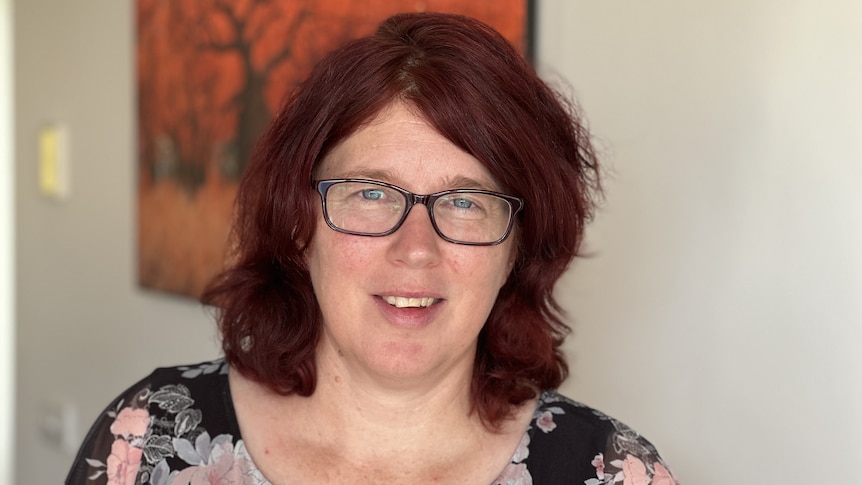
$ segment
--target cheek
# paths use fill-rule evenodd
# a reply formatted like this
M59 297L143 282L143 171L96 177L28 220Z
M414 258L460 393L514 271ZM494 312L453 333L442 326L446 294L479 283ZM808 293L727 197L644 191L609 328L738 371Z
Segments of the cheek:
M338 266L349 272L367 270L368 265L372 258L367 238L342 234L334 232L330 246L333 253L333 259L338 262Z
M511 270L512 252L503 248L495 248L478 258L476 254L460 253L449 258L449 266L453 274L470 286L496 291L505 284ZM475 251L476 248L466 248Z
M370 259L368 250L362 238L337 233L325 226L315 233L312 243L309 248L308 255L310 265L314 266L312 278L322 281L344 281L343 276L361 271L367 264Z

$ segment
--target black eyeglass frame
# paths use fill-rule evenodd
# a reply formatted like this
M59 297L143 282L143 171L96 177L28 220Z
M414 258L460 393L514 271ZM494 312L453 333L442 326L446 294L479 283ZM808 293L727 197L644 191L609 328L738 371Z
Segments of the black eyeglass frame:
M448 242L456 244L472 246L491 246L500 244L508 238L514 225L516 215L523 209L525 202L520 198L497 192L478 189L451 189L425 195L415 194L407 190L392 184L375 180L350 178L317 180L312 182L321 198L324 219L329 227L337 232L358 236L381 237L392 234L400 228L415 205L420 204L426 207L432 226L439 237ZM346 182L364 183L390 188L404 195L406 202L406 207L397 223L388 231L377 233L371 233L347 230L336 226L329 216L326 201L326 195L330 187L336 184ZM506 201L511 207L509 219L505 232L497 240L489 242L472 242L456 240L448 237L442 233L437 224L434 214L433 205L439 198L453 194L484 194L498 197Z

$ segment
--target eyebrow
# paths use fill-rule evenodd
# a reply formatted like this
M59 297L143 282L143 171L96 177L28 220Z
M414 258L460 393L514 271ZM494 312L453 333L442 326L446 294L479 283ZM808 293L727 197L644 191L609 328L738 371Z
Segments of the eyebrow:
M339 178L355 178L375 180L391 183L397 179L394 171L389 170L360 168L360 169L349 171L339 176Z
M493 182L485 183L468 177L460 176L452 178L446 178L446 185L455 188L480 189L482 190L497 191L501 190Z
M469 177L463 176L447 177L442 177L442 181L443 190L460 189L475 189L493 191L501 190L492 181L484 182ZM397 176L395 171L390 170L372 169L357 169L343 174L338 178L354 178L367 179L381 181L398 185L403 183L401 178Z

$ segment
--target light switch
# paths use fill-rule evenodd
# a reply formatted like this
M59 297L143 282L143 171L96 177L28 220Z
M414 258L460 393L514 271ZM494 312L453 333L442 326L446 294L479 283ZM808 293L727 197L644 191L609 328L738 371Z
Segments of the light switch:
M68 137L67 129L63 125L53 124L45 126L40 130L38 143L39 147L39 183L40 191L44 196L55 199L63 199L69 196Z
M42 402L41 409L40 427L43 438L52 446L70 455L74 455L80 443L78 433L78 409L72 401L61 399L50 399Z

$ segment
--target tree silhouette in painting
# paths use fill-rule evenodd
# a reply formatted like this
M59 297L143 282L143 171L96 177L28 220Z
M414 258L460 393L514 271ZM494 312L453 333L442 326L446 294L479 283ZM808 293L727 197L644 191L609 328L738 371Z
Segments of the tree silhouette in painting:
M202 0L198 1L140 0L139 71L142 138L148 144L141 146L144 163L155 178L174 178L186 191L193 192L202 185L211 168L219 170L222 177L235 180L240 174L255 141L270 120L278 100L266 100L267 84L273 79L278 67L293 60L297 37L313 15L308 2ZM303 63L293 62L294 71L307 70Z
M137 54L139 125L138 242L138 273L142 286L197 297L207 282L222 268L236 186L255 143L276 112L284 96L304 78L318 59L347 40L371 32L383 18L400 11L450 11L477 17L493 25L520 46L524 45L526 7L523 0L476 2L467 0L164 0L137 0Z
M231 101L237 111L235 163L228 174L235 177L239 175L250 155L255 141L266 127L274 112L265 100L265 91L268 80L277 67L283 62L289 61L293 55L298 33L303 24L311 18L311 11L307 5L301 2L291 2L298 9L293 12L286 12L275 7L275 1L262 1L241 3L220 1L214 2L212 22L204 36L209 39L200 45L200 50L238 56L242 76L245 81ZM255 55L255 47L275 45L276 49L273 53ZM266 42L267 35L277 31L283 42L278 44ZM227 25L227 36L217 26L220 21ZM224 19L217 19L220 14ZM205 26L206 19L202 19Z

